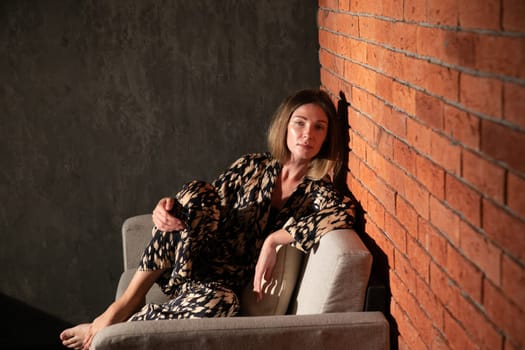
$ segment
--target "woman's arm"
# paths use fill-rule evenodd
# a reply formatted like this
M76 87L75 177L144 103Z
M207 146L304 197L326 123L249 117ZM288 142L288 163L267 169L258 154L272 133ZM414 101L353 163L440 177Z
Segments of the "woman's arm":
M271 278L276 262L277 254L276 250L279 245L285 245L293 242L293 237L283 229L281 229L269 235L265 240L261 249L255 270L254 285L253 291L257 294L257 300L259 301L263 298L263 293L261 289L263 278L267 280Z

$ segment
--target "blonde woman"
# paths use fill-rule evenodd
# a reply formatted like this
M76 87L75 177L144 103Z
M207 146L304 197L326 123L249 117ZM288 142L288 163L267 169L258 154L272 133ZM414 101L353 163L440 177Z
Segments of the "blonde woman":
M259 299L263 297L261 287L262 277L270 278L276 259L276 246L289 243L304 251L311 249L325 233L335 229L352 227L355 218L350 214L354 204L338 195L329 177L341 148L336 120L336 110L328 94L320 90L302 90L284 100L273 117L268 134L269 152L245 155L236 161L212 183L194 181L184 186L175 198L167 197L160 200L153 211L153 237L144 252L138 269L125 292L91 323L78 325L62 332L60 336L65 346L77 349L89 347L95 334L103 328L116 322L204 317L229 317L238 314L240 291L249 283L253 284L253 290ZM171 299L163 304L149 304L140 308L144 296L155 282Z

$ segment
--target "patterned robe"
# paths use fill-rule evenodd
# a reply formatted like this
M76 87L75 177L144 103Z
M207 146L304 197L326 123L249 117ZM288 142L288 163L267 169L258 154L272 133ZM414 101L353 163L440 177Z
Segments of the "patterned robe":
M148 270L167 269L157 282L165 294L170 295L170 301L162 305L148 304L130 320L233 316L240 310L237 296L246 285L253 282L253 275L259 253L266 236L283 227L294 239L292 245L305 252L311 249L324 234L332 230L352 227L354 220L352 213L354 203L339 196L328 179L315 180L305 177L279 211L271 207L272 192L282 166L269 153L247 154L235 162L211 184L199 181L194 181L184 186L175 197L183 206L182 216L187 223L186 230L171 232L162 232L155 228L152 240L145 250L138 270Z

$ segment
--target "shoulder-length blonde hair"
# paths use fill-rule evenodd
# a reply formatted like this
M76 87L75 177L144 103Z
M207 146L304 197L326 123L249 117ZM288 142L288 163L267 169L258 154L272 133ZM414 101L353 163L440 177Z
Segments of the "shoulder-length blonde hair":
M289 160L291 154L287 146L287 127L292 114L298 108L303 105L312 103L320 107L324 112L328 119L328 127L326 139L317 155L312 159L307 176L315 179L319 179L333 172L335 164L340 160L340 153L342 149L340 132L337 121L337 114L336 109L330 97L325 91L308 89L299 91L285 99L279 106L272 119L268 132L268 145L270 153L282 164Z

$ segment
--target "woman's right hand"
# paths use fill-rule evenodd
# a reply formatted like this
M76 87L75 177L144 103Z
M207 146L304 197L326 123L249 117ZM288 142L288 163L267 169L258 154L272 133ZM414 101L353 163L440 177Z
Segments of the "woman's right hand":
M183 230L185 228L184 223L178 218L170 214L169 211L172 209L176 199L169 197L164 198L160 199L158 203L153 211L152 219L154 224L158 230L166 232Z

